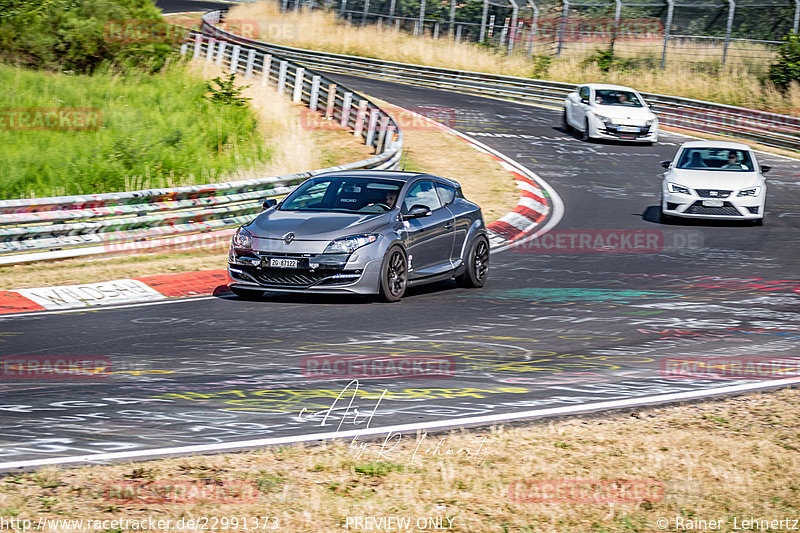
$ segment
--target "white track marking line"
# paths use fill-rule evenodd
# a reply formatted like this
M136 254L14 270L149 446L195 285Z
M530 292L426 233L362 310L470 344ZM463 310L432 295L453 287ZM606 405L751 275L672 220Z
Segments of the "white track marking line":
M775 381L752 383L694 391L667 394L638 398L591 403L578 406L570 406L532 410L514 413L468 417L435 422L403 424L358 430L324 432L301 435L248 440L214 444L157 448L132 452L117 452L5 462L0 463L0 470L8 470L53 465L142 459L175 454L191 454L237 450L244 448L256 448L284 444L340 438L347 438L406 432L429 429L455 428L467 425L480 425L516 421L523 419L570 415L600 410L617 409L669 402L690 400L719 395L737 393L796 384L800 384L800 378L791 378Z

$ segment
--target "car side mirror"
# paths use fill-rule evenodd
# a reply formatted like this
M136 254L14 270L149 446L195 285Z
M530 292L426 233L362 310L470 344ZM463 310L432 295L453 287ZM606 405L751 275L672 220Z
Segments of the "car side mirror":
M762 173L766 173L770 171L771 170L771 166L763 165L760 166L760 170Z
M589 100L584 98L581 98L581 103L585 104L589 104Z
M661 161L660 163L663 168L665 169L669 169L671 166L672 161Z
M416 204L410 208L408 212L401 217L404 219L410 219L419 218L423 217L430 216L431 212L430 208L424 205Z
M272 198L268 198L266 199L265 199L262 205L262 207L264 210L268 209L277 205L277 200Z

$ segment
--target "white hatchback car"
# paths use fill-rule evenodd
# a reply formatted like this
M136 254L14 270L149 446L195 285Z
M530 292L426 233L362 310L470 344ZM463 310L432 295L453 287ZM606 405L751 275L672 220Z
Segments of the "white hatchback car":
M770 170L770 166L759 166L754 151L745 144L729 142L693 141L682 144L673 160L660 163L666 170L662 181L661 202L661 223L669 223L672 217L736 220L750 220L759 225L763 224L766 193L766 180L762 174Z
M569 94L565 100L562 118L562 128L568 132L573 129L581 133L583 140L589 141L593 139L609 139L641 142L651 144L658 141L658 119L639 93L633 89L625 86L602 84L585 84L577 87L575 91Z

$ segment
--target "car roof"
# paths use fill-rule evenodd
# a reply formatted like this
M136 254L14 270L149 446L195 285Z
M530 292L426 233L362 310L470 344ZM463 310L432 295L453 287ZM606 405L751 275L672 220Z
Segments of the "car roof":
M579 85L584 86L595 89L610 90L620 90L635 91L635 89L626 86L610 84L594 83L590 83L586 84Z
M425 173L404 171L378 170L344 170L342 171L332 171L319 174L312 177L356 177L373 178L392 179L407 182L419 177L423 177L437 180L460 189L460 184L454 180Z
M742 143L719 141L712 141L692 141L684 143L680 146L681 149L686 148L712 148L729 149L752 150L750 146Z

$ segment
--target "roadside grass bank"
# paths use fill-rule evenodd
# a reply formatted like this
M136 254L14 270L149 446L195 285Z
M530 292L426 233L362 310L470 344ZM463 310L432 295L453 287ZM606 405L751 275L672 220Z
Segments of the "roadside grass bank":
M525 48L509 57L502 51L497 51L471 43L456 43L446 38L434 39L430 36L415 37L386 26L380 29L376 26L356 27L339 20L332 14L321 11L289 11L281 14L277 1L238 5L232 9L227 18L233 22L232 30L236 30L236 21L246 20L259 31L258 38L279 44L409 63L574 83L595 82L618 83L632 86L642 91L680 96L760 109L792 113L800 113L800 87L795 84L783 95L770 84L762 85L760 79L765 73L770 61L747 60L746 53L752 52L763 58L770 51L758 45L735 43L726 66L718 62L718 49L712 45L692 44L690 49L683 49L680 44L670 48L670 60L664 70L657 69L660 53L657 43L645 45L620 41L615 48L619 58L634 57L635 64L624 61L604 73L595 62L587 62L585 51L578 47L559 58L539 57L527 58ZM588 44L586 48L603 48Z
M66 131L30 130L23 125L0 128L0 197L4 199L98 193L155 187L169 187L222 181L221 177L240 168L271 160L274 150L259 133L256 118L249 108L213 104L205 99L206 83L201 77L192 74L182 65L175 63L152 75L134 68L122 75L108 67L98 69L93 75L53 73L0 65L0 82L6 89L0 95L0 110L23 109L33 113L55 109L94 109L98 118L95 129L76 129L68 124Z
M438 434L397 434L387 442L341 442L273 447L257 451L65 469L49 467L27 474L10 474L0 479L0 515L35 521L42 517L54 519L171 519L253 517L275 517L279 531L340 531L354 528L355 518L395 516L412 520L431 519L452 531L585 532L644 532L712 529L685 525L691 521L721 520L719 531L741 530L743 520L796 519L800 514L800 452L800 389L786 389L776 392L735 397L724 400L636 410L612 415L588 416L543 423ZM225 487L244 489L222 500L219 496ZM614 490L631 482L635 491ZM668 519L667 528L656 527Z

